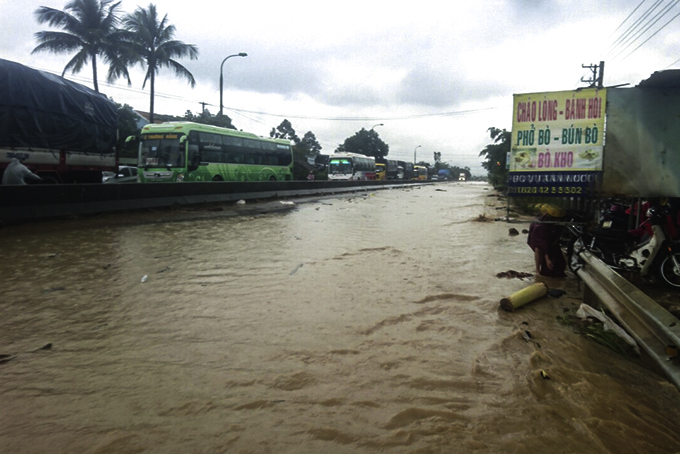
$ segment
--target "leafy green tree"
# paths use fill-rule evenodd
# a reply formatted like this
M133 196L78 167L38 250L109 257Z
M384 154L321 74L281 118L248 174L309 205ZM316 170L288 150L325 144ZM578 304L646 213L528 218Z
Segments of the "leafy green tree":
M313 169L308 162L308 158L313 158L318 155L322 148L313 132L309 131L300 139L290 121L285 118L278 127L274 128L270 131L270 137L292 141L293 143L293 178L296 180L302 180L306 179L309 173ZM319 172L315 171L318 177Z
M507 184L508 172L506 168L506 163L507 155L510 151L511 147L511 131L490 127L488 130L493 143L486 146L479 154L480 157L485 157L485 161L481 165L487 170L490 183L497 189L504 189Z
M140 117L135 113L133 108L127 104L123 105L117 103L118 113L118 120L119 138L117 144L117 148L119 157L128 158L135 158L137 155L137 149L139 137L141 129L137 124ZM137 136L136 140L130 142L126 142L127 138L131 136Z
M63 11L43 6L37 9L34 14L40 24L46 23L51 26L60 28L64 31L41 31L34 34L39 44L33 49L32 53L47 51L57 54L76 52L62 72L62 78L68 69L73 73L79 73L89 61L92 66L93 84L95 91L99 92L98 85L98 74L97 57L101 56L103 60L109 64L107 81L112 82L119 77L124 77L131 83L125 60L122 56L123 40L124 35L117 27L119 20L117 14L121 1L114 3L110 0L73 0L66 5Z
M139 7L132 13L125 16L122 21L124 27L127 32L126 37L128 48L127 56L131 64L139 63L147 69L143 85L143 89L148 81L150 85L150 122L154 123L154 110L155 78L160 69L165 67L173 69L176 76L186 78L192 88L197 84L192 74L175 59L187 57L193 60L198 59L198 50L197 46L173 39L176 31L175 26L168 23L167 14L160 20L155 5L150 4L146 9Z
M389 145L380 139L378 133L372 129L368 131L363 128L354 135L348 138L337 148L336 152L348 152L361 154L378 158L383 158L387 156L389 152Z
M273 138L284 139L292 141L296 145L300 143L300 139L297 135L290 121L285 118L278 127L274 128L270 131L270 137Z
M317 140L315 135L309 130L303 137L300 142L297 146L304 155L304 156L312 158L317 156L321 151L322 147Z

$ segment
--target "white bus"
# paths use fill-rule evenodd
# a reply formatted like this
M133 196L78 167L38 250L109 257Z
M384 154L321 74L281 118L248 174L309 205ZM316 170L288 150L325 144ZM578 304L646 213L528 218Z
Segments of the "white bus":
M376 180L376 174L375 158L355 153L336 153L330 156L328 171L328 180Z

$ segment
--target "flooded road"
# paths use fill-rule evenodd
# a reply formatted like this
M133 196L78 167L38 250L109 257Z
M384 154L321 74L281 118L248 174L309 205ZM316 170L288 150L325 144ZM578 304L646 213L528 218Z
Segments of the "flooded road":
M113 223L113 217L3 227L0 265L3 287L0 303L0 354L16 355L0 366L0 451L10 453L533 453L680 453L680 392L642 360L623 357L560 324L555 318L580 304L575 278L544 280L548 285L569 291L563 298L545 298L512 313L499 311L499 299L531 284L535 279L497 279L496 274L510 270L533 273L533 258L524 234L509 236L507 222L479 222L504 215L486 184L456 183L387 190L309 201L281 213L233 216L220 212L127 214L125 223ZM520 231L529 225L512 224Z

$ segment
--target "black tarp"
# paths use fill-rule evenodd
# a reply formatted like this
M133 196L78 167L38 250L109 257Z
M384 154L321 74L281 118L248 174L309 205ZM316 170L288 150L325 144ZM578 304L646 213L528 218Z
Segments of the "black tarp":
M117 106L103 95L81 85L49 73L32 69L15 62L0 59L0 148L39 148L99 154L114 154L117 137Z

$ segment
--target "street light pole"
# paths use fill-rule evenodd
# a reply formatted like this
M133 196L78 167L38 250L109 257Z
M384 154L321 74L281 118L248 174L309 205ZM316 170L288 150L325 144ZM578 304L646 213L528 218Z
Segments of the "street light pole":
M220 107L219 116L222 117L223 113L223 66L226 61L227 60L232 57L246 57L248 53L240 53L227 56L222 62L220 68Z
M419 145L415 147L414 152L414 165L416 165L416 153L417 149L421 147L421 145Z
M374 157L376 153L375 138L374 136L369 134L370 135L371 145L372 150ZM381 123L373 126L370 131L373 132L374 132L374 128L378 126L383 126L385 125Z

